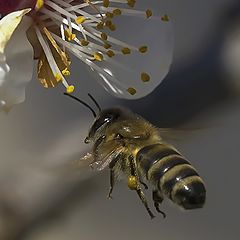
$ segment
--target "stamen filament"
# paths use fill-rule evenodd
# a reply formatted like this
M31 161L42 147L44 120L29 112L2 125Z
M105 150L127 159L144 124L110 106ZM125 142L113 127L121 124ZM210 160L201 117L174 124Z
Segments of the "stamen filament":
M59 81L61 80L64 86L67 88L69 87L69 85L63 76L57 65L57 64L53 56L49 46L45 39L43 37L41 33L41 32L37 26L35 26L35 30L40 44L41 44L42 47L48 62L51 69L57 81Z

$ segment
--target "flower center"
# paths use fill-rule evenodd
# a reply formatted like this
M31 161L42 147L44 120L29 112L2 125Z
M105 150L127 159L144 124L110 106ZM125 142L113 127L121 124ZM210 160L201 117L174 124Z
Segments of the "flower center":
M148 45L142 45L141 40L137 39L137 45L124 41L124 34L119 35L118 29L121 28L121 24L117 25L122 17L124 21L129 20L128 16L135 16L150 21L154 18L157 19L149 8L144 11L135 10L136 0L7 0L0 0L0 12L3 16L8 13L27 8L31 8L32 10L29 15L33 20L32 26L28 32L29 39L36 53L36 58L38 58L38 78L45 88L49 88L54 87L61 83L65 86L67 92L70 93L74 90L74 86L68 84L66 79L70 74L70 67L71 63L69 53L74 55L79 59L90 67L98 75L102 85L107 85L109 89L115 93L124 94L125 91L132 95L136 94L138 85L137 81L146 83L150 81L152 73L148 71L145 66L137 68L135 74L135 70L129 69L127 78L134 79L129 86L128 82L121 82L116 78L126 71L126 67L122 66L127 62L123 58L129 58L128 62L136 58L143 58L144 53L148 56ZM168 15L163 15L158 21L169 22ZM114 70L108 69L109 64ZM136 84L132 84L135 80ZM136 25L137 28L141 26ZM116 86L114 89L112 85Z

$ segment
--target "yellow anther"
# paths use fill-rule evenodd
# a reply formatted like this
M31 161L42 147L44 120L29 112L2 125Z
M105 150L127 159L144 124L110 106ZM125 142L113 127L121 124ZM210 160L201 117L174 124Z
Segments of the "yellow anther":
M109 0L103 0L103 6L107 8L108 6L109 8Z
M141 79L143 82L147 82L150 81L150 77L146 72L142 72L144 73L141 73Z
M127 4L131 7L134 7L136 2L135 0L127 0Z
M66 69L62 70L62 74L65 76L69 76L70 74L70 70L69 72L68 68L64 68Z
M87 46L89 43L90 42L84 39L81 39L80 42L82 46Z
M77 24L81 24L85 22L86 18L84 16L80 16L76 18L75 21Z
M35 9L36 11L40 10L43 6L44 4L44 0L37 0L36 2Z
M168 14L167 16L166 14L162 16L161 19L163 21L164 21L168 22L169 20Z
M75 39L76 38L76 34L74 34L69 30L71 29L65 29L65 36L67 37L68 41L71 41Z
M94 59L98 61L102 61L103 59L103 55L100 53L96 52L96 54L95 52L93 56L94 58Z
M116 26L113 24L112 23L109 27L109 28L111 31L115 31L116 30Z
M146 46L143 46L139 47L139 52L144 53L146 53L148 49L148 47Z
M55 78L57 82L62 80L62 75L60 73L56 73L55 76Z
M104 25L103 22L101 22L96 25L97 30L99 30L103 29Z
M69 93L69 94L74 92L75 87L73 86L75 85L71 85L66 88L67 93Z
M116 26L113 24L111 20L107 20L105 23L105 26L109 28L111 31L115 31L116 30Z
M71 41L75 39L76 38L76 34L73 34L73 33L68 36L68 41Z
M128 177L128 187L132 190L136 190L138 186L137 179L135 176L132 175Z
M106 33L102 32L101 34L101 38L106 41L108 37Z
M114 16L114 14L110 12L107 12L106 15L107 18L113 18Z
M111 45L109 43L105 42L104 44L104 48L107 49L111 48Z
M112 21L111 20L107 20L105 23L105 27L106 26L108 27L112 25Z
M125 47L126 48L122 48L122 50L121 50L124 55L130 54L131 52L131 50L129 48Z
M114 9L113 12L113 14L117 16L122 14L122 11L119 9Z
M149 9L147 9L146 12L146 17L149 18L152 16L152 11Z
M114 56L115 55L113 51L112 50L108 50L107 53L108 57L110 57L110 58Z
M131 87L130 86L127 90L131 95L135 95L137 91L136 90L135 88Z

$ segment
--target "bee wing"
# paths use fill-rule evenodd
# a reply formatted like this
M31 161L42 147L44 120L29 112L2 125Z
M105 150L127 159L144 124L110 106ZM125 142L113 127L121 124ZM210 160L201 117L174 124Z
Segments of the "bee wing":
M109 152L107 155L99 157L99 160L97 160L91 163L90 166L94 169L99 170L97 171L102 171L104 169L115 159L123 152L124 148L121 146L118 147Z
M56 164L57 163L50 163L44 164L40 167L45 171L43 172L48 172L52 174L58 174L64 176L64 174L68 175L79 174L84 177L85 176L89 176L92 174L89 167L90 165L94 160L93 153L89 152L84 155L85 156L79 157L81 153L77 153L69 154L68 157L64 158L64 161Z
M73 161L73 164L78 167L85 167L86 165L89 166L94 162L94 154L91 152L87 152L86 154L78 159Z
M201 130L201 131L204 129L200 128L159 128L160 135L163 139L168 140L172 140L177 141L186 137L187 136L194 134Z
M85 154L85 155L78 159L73 161L72 162L73 165L78 168L83 168L87 166L89 166L93 169L98 170L96 171L101 171L107 167L122 151L123 153L123 148L124 147L120 146L114 149L106 155L103 155L103 154L96 159L94 154L93 152L89 152Z

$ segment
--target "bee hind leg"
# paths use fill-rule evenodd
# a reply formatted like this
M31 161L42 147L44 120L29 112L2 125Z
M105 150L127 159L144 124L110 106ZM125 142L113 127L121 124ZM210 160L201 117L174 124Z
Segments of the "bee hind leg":
M151 218L153 218L155 217L153 213L152 212L149 207L145 196L139 184L140 182L137 174L137 170L132 156L130 156L129 159L130 164L131 174L128 178L128 186L131 190L135 190L136 191L138 195L145 207L147 211Z
M152 219L156 216L152 213L152 212L149 207L145 196L142 190L139 188L140 189L136 189L138 195L145 207L148 213Z
M161 204L163 200L163 198L160 192L156 190L155 189L152 193L152 197L154 202L154 205L157 211L158 212L162 214L163 218L166 218L166 216L165 212L161 211L159 207L160 203Z

